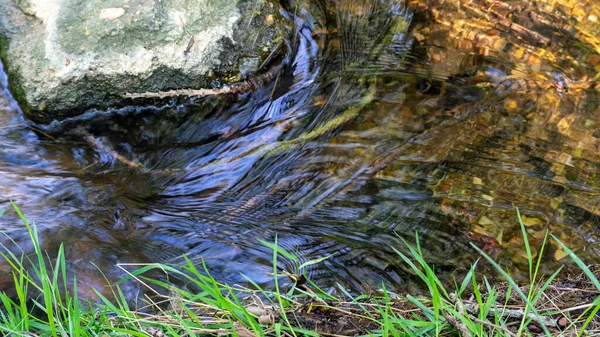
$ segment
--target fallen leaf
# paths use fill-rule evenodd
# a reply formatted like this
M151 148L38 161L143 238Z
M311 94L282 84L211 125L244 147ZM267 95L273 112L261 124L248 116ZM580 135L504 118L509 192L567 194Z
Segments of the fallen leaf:
M569 129L575 118L575 114L572 114L568 116L560 120L560 121L557 125L557 127L560 133L564 133Z
M530 217L522 216L522 221L524 225L528 227L533 226L540 226L544 224L545 222L542 220L534 217Z
M558 261L562 259L568 255L565 251L561 249L557 249L554 254L554 257L556 261Z
M486 226L495 224L494 223L494 222L486 216L482 216L478 221L479 225Z

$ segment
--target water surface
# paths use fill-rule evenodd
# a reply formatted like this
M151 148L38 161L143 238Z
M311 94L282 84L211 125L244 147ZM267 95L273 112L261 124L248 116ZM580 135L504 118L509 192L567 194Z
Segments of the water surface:
M91 287L107 290L97 266L113 281L125 275L115 264L156 262L180 264L184 254L195 262L206 261L214 277L227 283L245 283L244 275L267 287L272 280L271 251L257 240L275 241L304 261L329 256L324 262L309 267L308 277L326 288L338 282L353 290L378 289L382 282L395 291L412 291L416 280L392 248L403 249L402 238L413 243L417 232L426 258L447 281L463 273L478 256L471 243L480 247L515 274L524 269L523 242L514 207L520 208L534 251L548 229L591 262L598 262L600 226L600 144L598 96L595 80L600 59L594 16L599 6L573 3L567 12L560 3L539 5L534 1L464 3L460 8L457 1L406 4L395 0L308 1L288 13L294 32L289 44L288 65L273 80L251 93L174 101L152 107L135 106L111 111L91 111L76 119L37 126L25 120L7 90L7 77L0 71L0 209L8 210L13 199L39 228L43 246L53 252L64 242L70 271L78 275L81 291L91 297ZM0 229L31 253L24 228L12 210L0 217ZM547 249L544 267L547 272L566 261L554 242ZM280 268L294 272L294 263L281 257ZM127 284L125 291L134 296L137 285Z

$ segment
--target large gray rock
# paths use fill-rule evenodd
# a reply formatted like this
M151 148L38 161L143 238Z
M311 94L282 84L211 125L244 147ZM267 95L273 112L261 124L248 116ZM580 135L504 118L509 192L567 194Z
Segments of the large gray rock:
M175 89L205 88L235 82L262 62L282 39L281 32L276 26L278 10L274 4L264 0L0 0L0 56L6 67L9 77L10 88L28 117L38 122L46 122L75 115L91 108L104 108L132 103L123 99L124 93L153 92Z

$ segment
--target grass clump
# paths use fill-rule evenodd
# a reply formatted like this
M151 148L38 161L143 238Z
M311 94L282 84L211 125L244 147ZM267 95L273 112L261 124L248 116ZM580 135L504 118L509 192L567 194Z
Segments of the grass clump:
M254 289L222 284L211 276L206 265L196 266L187 258L183 266L176 267L163 264L140 265L123 281L135 280L148 289L144 307L132 309L120 288L120 283L112 285L112 299L96 291L100 303L86 303L79 299L76 279L68 280L63 246L53 260L41 248L35 225L30 225L17 207L12 205L28 230L34 247L33 257L4 249L1 256L11 269L15 292L9 296L6 292L0 293L0 335L13 336L183 336L227 335L244 336L441 336L477 336L574 335L581 336L600 335L600 321L597 316L600 306L600 284L595 271L586 265L567 247L548 233L536 260L533 256L521 221L530 275L528 285L519 285L492 258L475 246L484 260L493 266L505 281L495 283L477 271L478 261L473 264L464 278L449 289L436 275L434 268L424 260L418 237L414 245L405 241L405 253L396 250L399 257L422 281L428 292L427 296L401 296L389 291L383 284L377 296L353 296L341 285L333 292L326 292L305 277L305 268L312 264L320 263L324 258L300 264L297 258L274 243L262 242L273 250L274 290L265 290L249 279ZM579 294L585 293L584 303L573 306L562 300L561 284L558 280L560 269L547 278L540 277L541 254L549 239L556 240L580 269ZM178 287L166 281L146 276L153 270L183 281L186 287ZM295 261L295 270L281 273L278 268L279 255ZM294 285L284 290L277 280L284 275L294 281Z

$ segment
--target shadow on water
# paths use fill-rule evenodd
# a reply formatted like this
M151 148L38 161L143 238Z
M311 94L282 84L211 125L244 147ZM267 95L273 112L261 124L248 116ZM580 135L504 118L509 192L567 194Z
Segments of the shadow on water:
M271 241L277 236L281 245L305 261L325 256L331 257L308 271L309 277L324 287L339 282L353 289L379 288L382 282L399 291L412 290L413 278L391 247L402 248L401 237L411 242L418 231L426 257L447 279L464 271L476 257L471 241L516 273L524 267L523 243L513 207L520 207L533 247L539 247L547 228L588 258L598 258L600 227L600 145L598 97L595 80L600 42L592 32L597 5L577 5L568 13L559 5L537 5L535 1L488 2L410 1L339 0L335 1L307 1L291 8L288 15L295 21L289 64L275 79L252 93L176 102L159 107L132 107L106 112L93 111L74 119L42 126L25 121L8 92L5 74L1 73L0 116L0 209L9 209L8 201L13 199L40 228L43 246L51 251L64 241L71 271L77 274L83 294L92 297L91 287L105 289L103 278L91 261L113 281L125 275L114 264L155 262L180 263L184 254L198 263L204 258L216 278L231 283L244 283L242 274L266 286L271 280L271 252L256 239ZM0 229L29 252L25 233L13 212L0 216ZM565 253L551 244L545 267L553 269ZM132 283L126 291L132 297L136 290ZM282 267L293 268L292 262L283 260ZM0 287L11 281L0 276Z

